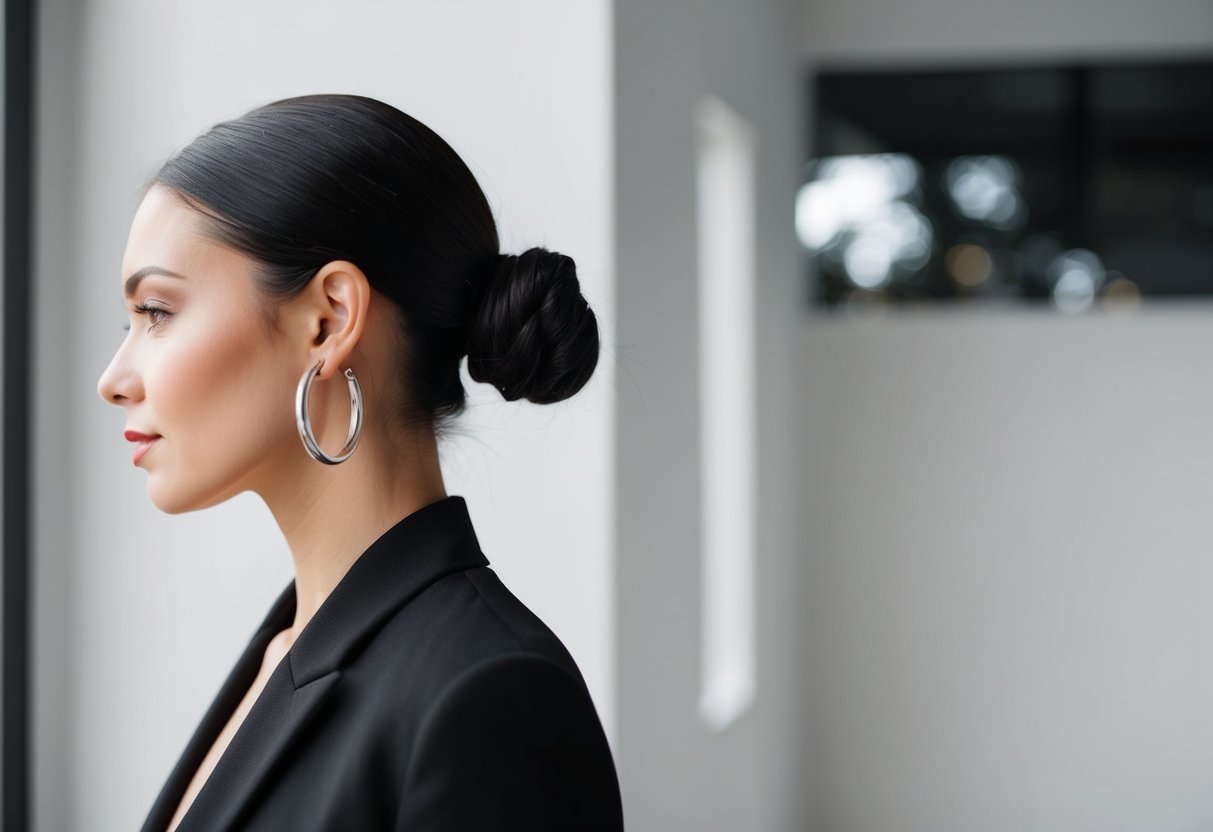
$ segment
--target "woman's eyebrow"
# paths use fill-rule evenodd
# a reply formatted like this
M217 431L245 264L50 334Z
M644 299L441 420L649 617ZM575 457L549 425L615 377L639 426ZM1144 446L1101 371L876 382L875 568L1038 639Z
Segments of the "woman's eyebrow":
M142 268L135 272L126 280L124 289L126 298L129 298L133 296L140 282L149 275L156 274L174 278L185 279L185 276L171 271L159 266L150 265Z

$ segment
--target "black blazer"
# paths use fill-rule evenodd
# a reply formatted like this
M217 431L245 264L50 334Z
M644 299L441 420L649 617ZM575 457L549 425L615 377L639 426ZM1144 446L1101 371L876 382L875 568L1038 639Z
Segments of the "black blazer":
M305 626L277 667L178 827L180 832L313 830L425 832L460 830L622 830L621 796L610 749L579 669L557 636L503 585L481 552L462 496L449 496L409 515L381 536L357 560ZM198 766L256 676L269 640L293 623L295 597L293 580L272 606L193 735L144 822L142 832L163 832Z

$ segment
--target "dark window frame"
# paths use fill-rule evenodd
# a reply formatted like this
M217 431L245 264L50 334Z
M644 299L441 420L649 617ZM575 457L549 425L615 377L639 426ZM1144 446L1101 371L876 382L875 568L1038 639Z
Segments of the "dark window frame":
M2 777L0 781L1 825L6 832L27 832L30 828L31 762L30 746L31 704L31 562L32 474L31 467L32 351L33 143L33 108L35 52L35 0L6 0L4 34L4 169L3 254L4 286L3 413L3 652Z

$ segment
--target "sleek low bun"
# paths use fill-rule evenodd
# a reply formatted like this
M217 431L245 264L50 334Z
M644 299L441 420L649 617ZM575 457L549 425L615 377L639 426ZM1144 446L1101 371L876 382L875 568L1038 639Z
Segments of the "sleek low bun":
M470 321L467 349L469 375L476 381L492 384L506 400L526 399L539 404L554 403L571 397L585 385L597 365L600 343L596 317L581 293L573 259L565 255L536 247L517 255L499 255L492 274L486 276L485 285Z

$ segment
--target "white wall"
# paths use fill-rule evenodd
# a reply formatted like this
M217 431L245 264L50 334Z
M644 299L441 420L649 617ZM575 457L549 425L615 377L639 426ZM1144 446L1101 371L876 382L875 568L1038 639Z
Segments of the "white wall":
M791 212L800 166L801 96L795 4L781 0L748 3L620 0L615 4L618 288L618 596L619 756L627 827L635 831L782 830L799 828L801 738L789 728L799 721L798 679L799 505L796 340L801 284ZM717 736L699 720L701 563L698 311L696 260L696 106L703 95L719 96L755 128L757 154L756 227L758 282L756 286L757 495L758 672L755 707Z
M1213 818L1209 781L1213 728L1207 705L1213 689L1213 564L1208 555L1213 526L1205 495L1213 482L1213 307L1148 304L1136 318L1070 318L1018 309L980 316L943 312L891 317L858 326L843 319L811 316L803 324L807 494L806 705L801 730L811 760L805 779L813 830L991 830L1204 829ZM1164 57L1213 51L1213 5L1199 0L964 3L957 0L805 2L804 49L808 65L863 67Z
M805 728L813 762L807 774L814 830L991 830L1204 829L1213 817L1208 773L1213 767L1213 557L1213 514L1208 508L1213 466L1213 306L1201 305L1143 312L1135 318L1067 318L1036 312L982 316L942 313L891 318L861 326L842 319L812 319L803 328L810 562L805 603L810 666Z
M143 472L131 468L121 412L98 399L94 385L121 338L120 261L137 189L165 157L214 123L276 98L319 91L355 92L379 97L422 119L451 142L477 174L499 216L504 251L546 245L574 256L587 297L601 318L605 351L594 380L576 399L559 406L506 405L492 389L466 380L474 397L464 423L469 435L442 449L448 492L466 496L486 555L509 586L562 636L583 669L607 728L614 734L612 520L614 299L612 251L611 20L606 0L572 4L546 0L489 5L469 0L302 2L152 4L123 0L47 0L42 18L38 378L38 536L37 828L125 830L136 827L252 629L293 573L289 553L267 509L251 494L195 515L161 516L146 498Z
M803 45L807 61L836 65L912 62L936 64L956 58L984 62L1010 60L1019 62L1056 57L1116 58L1134 55L1169 57L1181 53L1207 53L1213 40L1213 5L1206 0L1166 0L1149 4L1134 0L1020 0L1013 2L950 0L804 0Z

